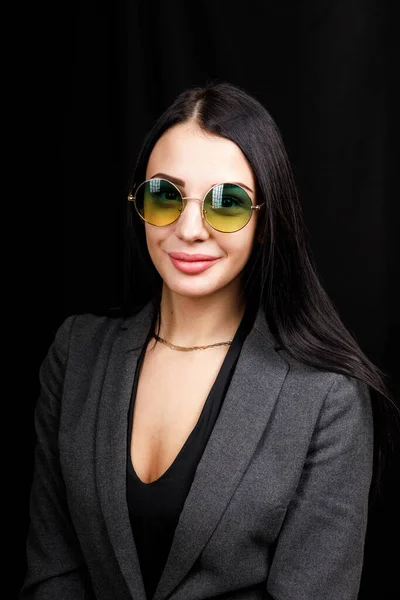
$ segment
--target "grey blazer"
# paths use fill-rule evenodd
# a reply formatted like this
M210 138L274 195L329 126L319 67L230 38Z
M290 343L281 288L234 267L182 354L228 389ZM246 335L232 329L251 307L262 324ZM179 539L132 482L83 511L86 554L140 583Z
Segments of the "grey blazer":
M277 346L261 311L243 346L227 395L198 467L176 529L170 553L153 600L264 600L356 600L362 569L372 468L373 436L372 413L368 385L348 377L301 364ZM145 592L130 524L126 496L127 418L136 362L150 325L151 312L149 304L138 314L127 319L86 314L69 316L61 325L40 368L41 392L34 412L37 439L30 505L31 522L27 540L27 572L19 598L43 600L145 600Z

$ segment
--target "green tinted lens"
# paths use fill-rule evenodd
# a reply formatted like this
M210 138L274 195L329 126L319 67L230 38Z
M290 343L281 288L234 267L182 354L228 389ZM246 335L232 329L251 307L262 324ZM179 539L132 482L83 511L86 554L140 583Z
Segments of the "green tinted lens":
M182 198L178 189L174 185L167 181L162 179L152 179L140 185L136 193L136 208L142 218L148 223L157 226L163 226L171 224L180 216L182 208Z
M239 230L245 226L251 217L251 209L252 203L250 198L246 192L240 186L233 184L227 183L214 186L207 194L204 201L204 205L205 217L208 223L215 229L222 232L233 232Z

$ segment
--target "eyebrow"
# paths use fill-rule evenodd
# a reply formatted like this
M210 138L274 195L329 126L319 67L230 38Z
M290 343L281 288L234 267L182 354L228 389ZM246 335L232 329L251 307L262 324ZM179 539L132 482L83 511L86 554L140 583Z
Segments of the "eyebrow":
M150 179L157 178L161 178L166 179L175 184L176 185L180 186L185 187L185 181L181 179L172 176L164 173L157 173L153 175ZM247 186L246 184L239 182L230 182L239 185L252 193L254 193L252 189ZM213 186L218 184L213 184Z

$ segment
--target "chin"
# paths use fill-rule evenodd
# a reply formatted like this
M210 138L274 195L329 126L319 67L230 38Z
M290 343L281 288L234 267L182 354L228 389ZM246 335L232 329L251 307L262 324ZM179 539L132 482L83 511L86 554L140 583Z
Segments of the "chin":
M239 273L232 279L227 280L226 278L208 277L198 275L194 276L182 275L163 277L164 284L171 292L180 296L193 299L211 297L223 291L226 292L228 287L232 288L233 294L238 286Z
M219 286L217 285L213 285L208 282L196 282L192 281L182 282L167 280L164 279L164 284L171 292L180 296L191 298L203 298L218 293L224 286L223 284Z

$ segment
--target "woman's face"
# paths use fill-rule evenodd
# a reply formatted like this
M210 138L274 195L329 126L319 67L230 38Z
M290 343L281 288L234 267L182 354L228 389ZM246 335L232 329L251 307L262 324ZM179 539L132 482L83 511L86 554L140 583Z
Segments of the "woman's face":
M175 126L166 131L155 144L149 159L146 172L146 179L163 178L175 183L184 196L190 197L179 219L170 225L158 227L144 223L148 250L152 260L165 285L174 293L188 297L202 297L214 294L229 285L236 294L240 289L239 275L246 264L251 252L255 235L257 211L255 211L247 225L238 231L231 233L223 233L215 230L203 219L200 200L214 184L230 182L238 183L245 187L253 203L257 204L255 194L255 180L253 172L246 158L238 146L230 140L204 132L193 123L184 123ZM217 260L205 263L207 267L204 271L200 262L182 262L174 258L170 253L183 253L190 256L200 254Z

